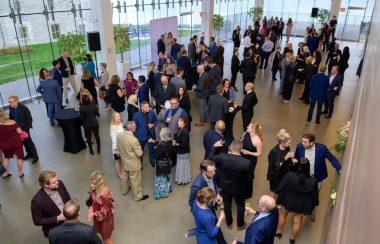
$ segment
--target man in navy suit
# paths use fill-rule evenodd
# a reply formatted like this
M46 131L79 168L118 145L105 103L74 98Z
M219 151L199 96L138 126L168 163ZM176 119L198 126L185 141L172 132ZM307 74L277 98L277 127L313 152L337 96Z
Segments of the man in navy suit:
M42 81L38 87L37 92L43 95L43 99L46 104L47 102L48 109L48 113L51 125L52 126L54 126L54 114L60 110L61 110L62 102L62 95L61 88L57 80L55 80L52 78L54 74L52 70L51 69L48 73L48 78Z
M244 244L273 244L279 217L279 212L276 206L275 199L267 195L263 195L259 200L258 204L259 208L259 211L256 211L246 206L246 213L255 215L246 231L245 237ZM242 244L242 242L238 242L236 238L232 244Z
M39 176L39 181L41 188L36 194L33 198L31 202L31 209L32 217L33 221L36 226L42 226L42 230L45 237L49 237L49 231L53 228L63 223L65 218L62 212L64 207L65 203L72 199L71 198L65 186L62 181L58 180L55 172L49 171L43 171Z
M328 77L324 74L326 72L327 66L325 65L321 65L319 70L319 74L313 76L310 82L310 104L308 113L307 122L311 122L315 105L317 102L317 111L315 123L319 125L320 121L322 107L325 97L327 91L329 86L329 81Z
M59 86L60 84L61 90L61 100L63 97L63 80L62 75L60 69L60 62L58 60L54 60L53 62L52 60L52 65L53 65L52 69L54 76L53 74L53 79L58 81ZM62 101L61 102L62 104Z
M200 189L205 187L209 187L213 189L216 193L216 197L213 202L215 203L211 206L209 206L210 210L212 211L216 218L216 224L217 220L215 211L217 208L218 204L221 204L222 200L221 196L219 194L219 189L216 181L214 177L216 172L215 162L210 160L206 159L200 163L200 168L201 172L197 175L192 184L189 197L189 201L188 202L191 209L196 199L197 193ZM216 238L218 243L219 244L227 244L220 227Z
M337 72L339 67L340 66L334 65L331 70L331 73L329 77L329 87L326 94L326 98L324 104L324 110L322 114L327 114L326 118L331 118L334 108L334 102L335 98L339 93L339 91L343 83L343 79L341 75Z
M209 129L204 135L203 143L205 151L205 154L204 159L208 159L209 157L209 153L216 141L224 141L224 138L223 133L225 129L225 122L221 120L218 120L215 125L215 129ZM221 152L227 153L228 149L226 145L224 143L224 146L216 149L216 154L223 153Z
M135 122L136 126L136 130L134 133L135 137L139 140L142 150L144 150L145 144L151 139L155 140L156 138L155 132L155 128L157 124L157 119L155 114L154 111L150 110L149 102L144 100L141 104L141 109L133 115L133 121ZM154 146L152 143L148 143L150 161L153 167L155 164L154 150Z
M177 43L177 38L173 38L173 42L174 42L171 47L170 54L174 64L177 64L177 60L178 54L181 48L181 45Z

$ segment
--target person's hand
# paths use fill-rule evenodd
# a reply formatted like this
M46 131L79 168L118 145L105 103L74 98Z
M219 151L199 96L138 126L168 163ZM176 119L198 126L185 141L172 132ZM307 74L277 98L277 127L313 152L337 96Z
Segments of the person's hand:
M166 119L166 123L168 123L169 124L171 120L171 117L169 117Z
M90 221L92 221L94 217L93 209L92 206L89 208L87 220Z
M256 213L256 211L250 207L245 207L245 209L248 215L249 214L255 215Z
M238 237L235 237L235 238L231 244L237 244L238 240Z
M148 128L150 129L154 127L154 124L150 123L148 123Z
M222 196L221 198L220 194L217 194L216 199L216 203L219 205L221 205L223 201Z
M338 87L334 87L335 92L337 89L338 91Z
M225 219L225 214L223 210L222 210L219 215L219 216L218 220L221 221Z
M172 141L172 145L175 146L176 146L176 140L173 139Z
M249 154L251 152L245 149L241 149L241 153L245 155Z
M150 138L149 140L148 138L148 143L154 143L156 141L154 139Z
M68 68L65 69L65 71L70 71L72 69L68 67Z
M223 140L218 140L220 141L215 142L213 146L216 147L222 147L223 146L222 141Z
M196 85L193 85L192 87L193 91L196 87Z
M57 221L64 221L65 219L65 218L62 212L61 211L60 215L57 216Z

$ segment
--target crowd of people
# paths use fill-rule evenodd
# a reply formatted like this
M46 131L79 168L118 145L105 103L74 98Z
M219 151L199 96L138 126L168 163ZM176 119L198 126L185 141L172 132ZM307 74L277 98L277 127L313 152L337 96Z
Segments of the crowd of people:
M113 110L110 128L111 145L116 175L120 179L121 195L127 195L131 189L134 201L143 201L150 197L142 192L143 153L147 144L150 164L154 169L154 199L168 198L173 189L173 181L179 185L191 184L190 149L191 126L209 126L203 137L205 156L200 165L200 173L194 177L188 202L194 216L198 243L227 243L220 228L224 218L229 229L233 229L232 200L237 204L236 226L239 231L247 229L244 243L272 243L275 236L281 239L286 217L291 211L294 215L290 243L294 243L300 229L303 216L308 215L315 220L315 208L319 203L318 193L327 174L325 159L329 160L339 174L341 168L340 163L324 144L317 143L314 134L305 133L294 151L290 150L291 137L285 129L278 130L277 138L278 144L269 152L267 177L271 194L260 197L257 212L245 202L252 197L256 162L263 152L262 125L252 120L258 99L254 90L255 77L259 69L266 69L272 64L272 80L276 81L278 72L281 82L280 91L286 103L290 102L294 83L304 84L304 90L300 99L310 106L306 121L311 122L314 108L317 102L316 124L320 123L321 114L326 114L326 118L331 118L334 108L334 100L341 90L350 55L347 47L341 52L334 36L337 21L333 18L329 24L323 23L318 32L313 25L307 27L304 41L299 43L297 53L293 49L290 39L293 26L292 18L285 24L282 18L259 19L242 34L239 25L232 33L234 48L231 63L231 79L224 77L224 48L221 41L212 37L207 46L204 37L192 36L188 45L180 45L171 33L161 36L157 43L159 60L148 65L146 76L140 75L136 81L132 72L128 72L123 82L118 75L109 75L105 62L100 64L101 74L97 77L91 55L86 54L79 93L74 80L75 71L68 50L64 50L60 59L52 61L52 69L41 68L40 84L36 90L42 94L51 126L55 126L54 114L68 106L68 84L72 87L73 93L79 100L79 113L90 154L94 155L93 142L97 145L97 153L101 154L101 139L99 135L99 105L104 103L104 110ZM104 243L113 243L111 238L114 227L114 201L103 172L94 171L89 178L88 220L94 222L94 230L78 222L80 205L71 197L65 186L54 171L44 171L39 176L40 190L32 199L31 208L34 224L41 226L45 236L53 243L70 243L71 237L86 243L102 243L95 233L100 233ZM10 105L9 115L0 109L0 149L3 154L4 180L12 175L8 171L9 159L16 155L19 178L24 177L22 160L33 159L32 163L37 163L39 159L36 148L30 136L33 121L29 109L19 101L17 96L11 96L8 101ZM241 110L244 133L235 138L233 132L235 115ZM236 100L238 72L242 72L243 98L241 105ZM190 96L194 96L198 107L198 115L193 114ZM286 48L281 47L282 34L286 26ZM244 47L243 60L239 59L239 51L242 37ZM323 51L328 52L326 64L321 64ZM254 217L249 223L245 222L244 212ZM74 231L69 238L64 233L68 230ZM23 144L27 153L24 158ZM171 178L173 166L175 176ZM193 123L193 117L200 119ZM221 208L219 216L215 212Z

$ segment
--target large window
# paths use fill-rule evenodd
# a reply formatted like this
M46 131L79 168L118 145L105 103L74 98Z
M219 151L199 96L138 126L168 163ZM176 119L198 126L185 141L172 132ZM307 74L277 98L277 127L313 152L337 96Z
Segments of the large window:
M28 30L29 29L25 26L22 26L18 28L18 30L20 38L24 39L29 37Z
M60 24L52 24L51 27L51 31L53 39L58 39L61 32L60 29Z

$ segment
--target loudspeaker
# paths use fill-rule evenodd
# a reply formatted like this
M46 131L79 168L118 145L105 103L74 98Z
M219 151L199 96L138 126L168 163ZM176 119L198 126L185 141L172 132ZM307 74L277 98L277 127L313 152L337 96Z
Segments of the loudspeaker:
M311 17L313 18L317 17L318 11L320 9L316 8L312 8Z
M100 37L99 32L88 32L87 35L88 42L88 46L90 51L99 51L101 50Z

